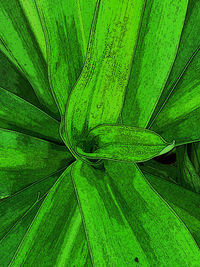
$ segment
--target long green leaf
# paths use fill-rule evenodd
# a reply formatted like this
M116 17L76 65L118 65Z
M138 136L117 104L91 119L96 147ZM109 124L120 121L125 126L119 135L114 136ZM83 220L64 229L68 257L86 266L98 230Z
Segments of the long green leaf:
M179 172L177 173L179 174L178 179L178 183L182 186L187 189L189 189L195 192L200 193L200 177L197 173L194 167L189 158L187 151L187 146L185 145L183 146L177 147L177 163Z
M8 266L18 247L23 239L25 234L34 218L45 196L48 191L59 177L63 171L58 171L58 172L30 186L6 199L0 203L0 258L0 262L1 266Z
M199 243L198 244L200 248L200 214L199 210L200 206L200 195L187 190L179 186L169 182L165 181L154 175L150 174L145 174L146 177L153 187L164 199L174 210L176 213L178 215L188 228L197 243ZM192 261L188 266L195 266Z
M69 0L62 0L58 1L50 0L49 1L43 0L36 0L37 5L46 35L48 59L48 68L51 85L59 109L62 116L64 115L69 92L70 92L81 72L84 63L92 20L96 3L96 0L77 0L73 1Z
M189 157L198 175L200 175L200 142L195 142L197 143L192 143L190 149Z
M200 259L200 254L198 248L191 235L185 226L169 207L149 185L142 174L134 164L121 163L116 161L105 161L105 170L98 170L78 160L72 170L72 176L76 190L81 210L89 245L91 249L91 253L95 266L134 266L138 264L142 266L198 266Z
M43 107L43 109L58 118L58 111L50 90L48 79L46 62L40 48L42 48L38 42L37 38L39 35L35 36L34 32L38 31L38 27L32 25L36 22L38 26L38 21L36 17L32 15L28 17L26 16L31 13L35 14L35 8L33 4L29 3L29 11L26 11L26 6L28 2L20 1L16 0L10 1L11 0L0 1L0 18L1 22L0 27L0 38L8 51L18 64L29 82L32 86L37 96L39 101ZM41 35L41 28L39 34ZM34 8L33 10L30 8Z
M69 167L61 176L49 192L28 231L10 265L11 266L40 266L42 262L42 266L84 266L88 260L88 252L87 243L84 234L81 216L77 204L77 202L70 176L71 167Z
M167 101L170 95L173 94L173 90L175 89L177 84L180 79L184 74L188 67L191 62L195 52L198 48L200 44L200 37L199 33L200 23L200 1L196 0L190 0L188 3L188 7L185 20L183 29L180 42L175 61L172 68L164 89L154 112L149 123L148 127L150 127L158 113L160 112Z
M21 189L34 182L39 180L61 168L67 166L73 159L71 155L68 151L66 147L57 145L53 143L49 142L30 136L16 132L11 131L3 129L0 129L0 196L1 198L9 195Z
M162 136L168 141L175 140L177 145L193 142L196 140L200 140L200 130L199 126L200 114L200 50L198 50L184 74L180 79L165 105L155 119L150 129L157 132Z
M149 121L164 87L175 58L177 51L186 13L188 2L187 0L179 0L175 1L163 0L154 0L150 1L147 1L146 4L141 27L137 46L133 61L132 69L129 82L127 89L122 116L122 120L124 124L137 127L146 127Z
M41 138L48 139L58 142L63 143L59 135L59 123L54 119L45 113L41 110L12 93L0 87L0 127L20 132Z
M91 146L92 152L88 151L83 151L87 146L84 141L82 147L77 146L77 151L79 155L83 155L88 158L99 159L110 159L124 161L129 161L136 162L145 161L150 159L156 156L161 155L168 152L174 147L174 143L170 144L164 141L160 136L155 133L148 130L137 128L118 125L101 125L103 126L98 126L91 130L87 138Z
M16 68L2 52L0 50L0 87L1 87L17 95L31 103L40 108L42 108L41 107L37 98L30 84L21 74Z
M141 15L144 5L145 0L127 1L113 0L109 1L104 0L99 1L95 19L93 25L86 61L80 77L70 96L67 109L66 118L66 131L68 143L73 149L80 140L85 138L89 130L98 125L104 123L116 123L121 111L123 103L124 93L128 80L133 52L136 44L137 36Z

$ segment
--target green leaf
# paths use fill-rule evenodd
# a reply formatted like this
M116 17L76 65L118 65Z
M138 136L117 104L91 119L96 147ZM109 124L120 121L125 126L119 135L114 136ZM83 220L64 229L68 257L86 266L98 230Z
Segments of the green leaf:
M178 179L178 183L182 186L195 192L200 193L200 177L197 173L189 158L186 145L178 147L177 148L177 162L179 173Z
M29 82L32 86L37 96L39 101L43 107L45 111L46 111L58 118L58 111L54 100L51 93L48 80L47 67L46 62L43 55L41 51L41 43L38 43L38 37L40 40L41 32L37 16L35 16L36 12L34 5L30 3L32 2L14 0L12 1L6 0L0 2L0 16L1 20L0 29L0 38L11 56L18 64ZM26 7L28 3L29 9L27 12ZM38 35L34 34L38 31Z
M148 126L149 128L153 122L158 113L161 111L168 99L175 89L178 82L184 74L191 62L200 44L200 37L199 33L200 23L199 16L200 18L200 1L194 0L190 0L188 3L188 7L186 15L183 29L180 42L175 61L172 68L164 89L161 95L158 103L155 109Z
M0 129L0 194L0 198L10 195L32 183L41 179L55 171L60 169L68 165L73 159L70 153L65 146L60 146L53 143L49 142L24 134L3 129Z
M42 108L41 107L37 98L34 92L34 91L29 83L21 74L17 69L8 59L0 50L0 87L1 87L17 95L31 103L40 108Z
M177 183L177 176L178 176L177 172L177 168L176 166L172 166L167 164L163 164L158 162L154 160L150 160L152 161L149 161L142 163L139 164L139 168L145 173L155 175L168 181L170 181L176 183Z
M29 135L38 137L39 138L50 139L50 140L62 143L59 133L59 123L54 119L33 105L12 93L0 87L0 127L24 133Z
M193 142L196 140L200 140L200 130L199 126L200 114L200 51L199 49L193 58L190 63L183 76L181 77L162 110L160 112L155 119L150 129L157 132L162 136L168 141L175 140L177 145Z
M198 175L200 175L200 142L198 142L190 144L190 151L189 156L192 163Z
M161 155L169 151L174 148L174 143L170 144L164 141L160 136L155 133L148 130L132 127L123 126L117 125L102 125L98 126L91 130L87 138L88 142L93 145L91 146L92 152L82 150L87 146L83 143L82 147L77 146L77 152L82 155L88 158L99 159L110 159L124 161L129 161L136 162L145 161L150 159L156 156Z
M81 72L84 63L92 20L96 3L96 0L75 0L77 1L65 0L56 1L37 0L36 2L45 32L47 42L48 64L48 70L52 89L59 109L62 116L64 116L66 103L67 103L68 95L73 87Z
M49 192L32 223L18 250L9 266L40 266L42 261L43 266L84 266L88 260L88 250L83 228L82 221L70 176L71 167L69 167L61 176Z
M59 177L63 170L61 170L42 180L33 184L32 185L4 200L0 204L0 240L0 244L1 248L0 253L2 266L8 266L9 262L10 262L28 229L42 203L45 196L48 191Z
M105 170L98 170L78 160L72 170L72 176L76 190L88 240L93 260L95 266L134 266L138 264L142 266L191 266L189 265L198 266L200 259L199 250L191 235L183 223L157 193L151 188L138 168L133 164L122 163L115 161L105 161Z
M68 145L73 149L81 139L84 139L90 129L102 123L116 123L120 114L123 103L125 88L128 82L132 56L136 43L141 14L143 10L145 0L128 1L112 0L110 1L98 1L96 16L94 20L85 64L82 72L69 98L65 120L66 133L68 141Z
M181 219L185 224L191 233L195 240L199 246L200 248L200 215L199 211L200 203L200 195L187 190L179 186L163 180L156 176L152 174L145 174L146 177L153 187L164 199L174 210L176 213ZM189 266L194 266L192 260Z
M154 0L150 1L147 1L146 4L139 36L136 50L134 55L132 69L129 82L127 89L122 116L122 122L127 125L145 128L149 121L164 87L176 56L177 51L186 13L188 2L187 0L180 1L158 0Z

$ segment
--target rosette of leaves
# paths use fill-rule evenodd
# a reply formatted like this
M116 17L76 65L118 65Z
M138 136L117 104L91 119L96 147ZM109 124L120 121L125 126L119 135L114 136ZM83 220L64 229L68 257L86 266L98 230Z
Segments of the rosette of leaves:
M200 2L196 0L179 0L175 1L163 0L78 0L74 1L68 0L2 0L0 4L0 47L1 51L0 80L0 235L0 266L174 266L200 266L200 194L200 147L198 142L200 138L200 48Z

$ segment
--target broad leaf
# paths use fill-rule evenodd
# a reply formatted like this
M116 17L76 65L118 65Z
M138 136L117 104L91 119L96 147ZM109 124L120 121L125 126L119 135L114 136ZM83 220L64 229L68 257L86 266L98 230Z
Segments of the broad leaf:
M39 180L61 168L67 166L73 159L71 155L68 151L66 147L57 145L53 143L49 142L27 135L3 129L0 129L0 159L1 157L0 166L0 198L5 197L21 189L34 182Z
M196 0L190 0L188 3L188 7L186 15L183 29L180 42L175 61L172 68L164 89L161 96L160 95L159 101L156 107L149 123L148 127L150 127L158 113L160 112L170 96L170 94L173 94L173 90L175 89L178 82L184 74L191 62L196 53L197 49L199 48L200 42L199 27L200 29L200 22L199 18L200 14L200 1Z
M200 177L197 173L194 167L189 158L186 145L184 146L177 147L177 163L179 172L177 173L179 174L178 179L178 184L179 184L185 188L189 189L195 192L200 193Z
M17 249L24 237L39 208L42 203L45 196L48 191L59 177L62 173L62 171L58 171L58 172L30 186L19 192L4 200L0 204L0 243L1 251L0 249L1 263L2 266L8 266Z
M51 93L49 85L47 71L47 67L46 62L43 55L41 51L41 46L38 42L38 38L41 34L41 30L39 26L37 17L34 15L36 10L35 9L34 4L31 4L31 1L27 2L15 0L11 1L10 0L0 1L0 16L1 20L0 29L0 37L5 47L18 64L29 82L32 86L37 96L39 101L43 107L43 109L58 118L58 113L56 105ZM29 11L26 11L26 5L29 4ZM39 33L35 37L35 33L39 28ZM31 13L32 15L28 17L26 16ZM37 27L33 26L36 22Z
M87 138L87 139L91 146L92 151L84 151L86 146L85 141L80 148L81 143L77 148L78 155L83 155L88 158L99 159L110 159L124 161L129 161L136 162L145 161L150 159L156 156L161 155L168 152L174 147L174 143L170 144L164 141L160 136L155 133L148 130L138 128L116 125L101 125L103 126L98 126L91 130Z
M187 0L170 1L168 0L153 0L151 1L147 1L146 4L139 36L137 47L134 55L132 69L129 82L127 89L126 94L122 116L123 123L127 125L139 127L146 127L149 121L164 87L175 58L177 51L188 3Z
M97 14L94 20L92 31L85 64L83 70L75 87L70 95L66 115L66 132L69 146L73 149L80 140L85 138L89 130L98 125L104 123L116 123L121 111L123 103L125 88L127 84L128 80L133 53L136 43L141 14L143 10L145 0L127 1L114 0L108 1L99 1L98 6Z
M199 246L200 248L200 214L199 210L200 204L200 195L187 190L179 186L169 182L163 180L156 176L152 174L145 174L146 177L153 187L164 199L174 210L176 213L181 219L185 224L191 233L195 240ZM192 260L189 266L194 266ZM177 253L176 251L173 253Z
M40 266L42 261L43 266L84 266L88 260L89 262L87 244L84 233L81 216L77 204L77 202L70 176L70 171L71 167L69 167L61 176L49 192L22 242L10 265L11 266Z
M142 174L134 164L121 163L116 161L105 161L105 169L99 170L79 161L77 161L72 170L72 176L77 193L88 240L95 266L133 266L138 264L137 261L142 266L187 266L191 264L199 266L200 258L199 250L191 235L183 223L153 189L149 185Z
M158 114L153 123L150 129L157 132L162 136L168 141L175 140L177 145L193 142L196 140L200 140L200 130L199 126L200 114L200 51L199 49L193 58L190 63L184 74L180 79L166 103L162 110Z
M59 123L53 118L28 102L19 97L12 93L0 87L0 127L3 128L12 130L35 136L39 138L49 139L58 142L62 143L59 133Z
M37 0L36 3L38 8L45 32L47 42L48 66L49 75L53 92L62 117L65 112L65 108L69 93L74 85L80 74L84 63L92 20L96 3L96 0L77 0L79 1L63 0L58 1L52 0L47 1L45 0Z

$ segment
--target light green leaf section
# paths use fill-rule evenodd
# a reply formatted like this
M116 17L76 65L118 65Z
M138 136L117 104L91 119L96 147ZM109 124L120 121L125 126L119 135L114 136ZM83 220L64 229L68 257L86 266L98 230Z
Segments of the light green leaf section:
M58 121L48 115L41 110L12 93L0 87L0 127L3 128L16 131L23 133L40 138L49 139L56 142L63 143L59 135L59 125Z
M200 214L199 210L200 206L200 195L187 190L179 186L163 180L156 176L151 174L145 175L146 177L151 184L154 188L164 199L174 210L176 213L181 219L185 224L191 233L200 248ZM191 261L191 262L188 266L198 266L198 264L196 265Z
M0 262L1 266L8 266L17 249L24 237L40 206L43 201L46 194L56 181L62 173L64 171L59 171L32 185L4 200L0 204L0 248L1 246L0 255Z
M179 173L178 171L179 176L178 177L178 183L185 188L189 189L197 193L200 193L200 177L196 171L192 163L189 158L187 151L187 146L185 145L183 146L177 147L177 162Z
M180 42L175 61L172 68L166 84L155 110L148 125L150 127L158 113L160 112L167 101L170 95L173 94L173 90L175 89L178 82L184 74L191 62L200 44L200 37L199 33L200 23L200 1L196 0L190 0L188 3L188 7L185 20Z
M64 116L66 103L67 103L68 95L75 83L81 72L84 62L89 38L89 34L96 4L96 0L62 0L58 1L52 0L47 1L45 0L37 0L36 2L40 15L45 33L47 44L48 64L48 68L51 85L58 107L62 116Z
M101 159L110 159L124 161L129 161L136 162L145 161L150 159L156 156L161 155L169 151L174 148L174 143L170 144L164 141L164 139L155 133L151 131L139 128L132 127L128 127L123 125L101 125L103 126L98 126L91 130L87 138L88 142L92 146L87 148L93 151L83 151L87 145L83 143L82 147L77 146L77 152L82 155L88 158Z
M157 132L164 138L168 141L175 140L177 145L193 142L196 140L200 140L200 130L199 126L200 114L200 50L198 50L184 74L180 79L169 98L160 112L155 119L150 129Z
M122 115L122 122L127 125L145 128L149 121L164 87L173 64L177 51L186 13L188 2L187 0L176 0L178 1L170 0L153 0L151 1L147 1L146 4L139 36L137 46L134 57L129 83L126 91L126 95Z
M24 12L23 8L28 4L28 1L23 2L23 7L18 0L6 0L0 2L0 18L1 22L0 27L0 38L2 41L5 48L14 59L17 63L25 76L32 86L36 95L44 110L55 116L57 118L59 118L58 111L49 86L46 62L43 55L41 51L41 45L37 42L39 37L41 34L41 29L38 31L38 18L34 16L36 10L35 9ZM31 12L30 21L26 15L30 15ZM30 7L33 6L30 0L29 3ZM37 30L38 34L37 36L34 35ZM33 26L36 22L37 27ZM35 20L32 18L35 17Z
M83 228L82 221L70 175L71 166L61 175L61 176L49 192L37 214L34 220L11 263L10 266L40 266L42 262L42 266L84 266L88 260L88 250ZM89 262L86 266L90 266Z
M77 161L72 170L72 176L76 190L81 210L89 245L91 250L91 254L94 262L94 266L198 266L200 259L200 255L199 250L193 238L183 223L170 208L150 186L136 165L111 161L105 161L105 169L99 170L94 168L79 161Z
M55 171L60 169L68 165L73 159L70 153L65 146L56 145L56 144L39 139L31 136L16 132L4 129L0 129L0 199L14 193L19 190L34 182L39 180Z
M66 116L66 131L68 143L73 149L80 140L85 138L89 130L98 125L104 123L116 123L121 111L123 103L125 88L128 82L133 52L135 47L136 43L140 20L144 5L145 0L127 1L113 0L109 1L103 0L98 2L96 14L93 25L85 64L83 70L79 79L69 98Z

